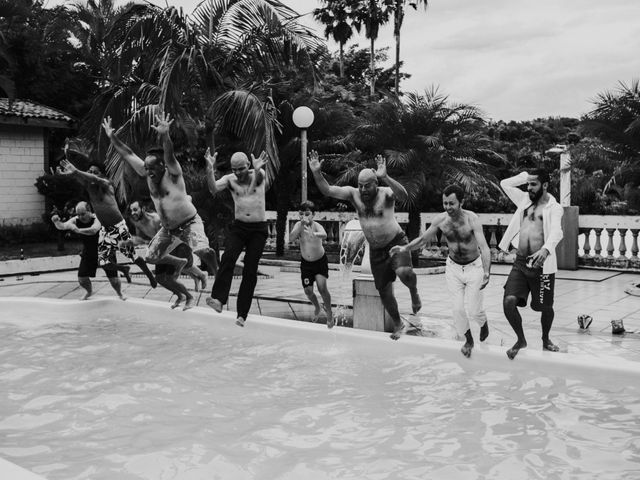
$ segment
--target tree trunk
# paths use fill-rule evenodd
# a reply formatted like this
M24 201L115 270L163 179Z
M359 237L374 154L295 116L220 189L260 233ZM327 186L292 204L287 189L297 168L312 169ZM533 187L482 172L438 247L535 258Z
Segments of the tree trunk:
M340 76L341 80L344 76L344 43L340 43L339 60Z
M276 190L276 256L280 257L284 255L285 251L285 237L287 217L290 205L289 196L290 188L287 183L287 175L279 175L277 181L273 186Z
M370 62L371 77L370 78L370 97L373 99L375 95L375 51L374 49L375 41L373 37L371 39Z
M410 207L408 213L409 220L407 228L407 235L410 241L416 238L420 235L421 223L420 216L421 214L420 210L415 207ZM412 252L412 262L414 267L418 267L418 259L420 255L420 250L416 250Z
M403 14L402 9L402 0L396 0L396 9L394 17L394 34L396 42L395 55L395 95L399 97L399 79L400 57L400 31L403 18L402 17Z

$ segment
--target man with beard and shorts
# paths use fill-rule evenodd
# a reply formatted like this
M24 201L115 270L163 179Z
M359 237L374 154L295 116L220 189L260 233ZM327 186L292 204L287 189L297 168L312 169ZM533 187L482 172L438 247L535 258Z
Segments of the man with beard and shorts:
M129 230L117 204L114 186L104 174L100 164L91 164L87 172L81 171L65 158L61 163L57 170L57 174L73 176L85 186L96 216L102 225L99 236L98 253L100 264L105 271L122 271L128 282L131 282L128 266L118 264L116 254L119 251L134 262L147 277L153 289L157 286L156 280L143 259L136 256L133 247L119 246L122 241L130 238ZM69 147L65 146L65 157ZM118 277L112 274L110 278Z
M503 309L506 317L517 336L517 341L506 353L511 360L527 345L518 308L526 306L529 294L531 294L531 309L541 312L542 344L543 350L558 352L560 348L549 340L549 334L554 318L553 304L555 277L557 270L556 247L563 237L561 222L563 214L563 208L547 190L550 182L549 174L540 168L529 172L523 172L513 177L501 181L500 185L507 196L517 205L517 209L499 245L500 250L508 251L511 244L517 248L516 258L504 288ZM527 192L522 191L517 186L527 184Z
M153 148L148 151L144 161L118 138L109 117L104 120L102 125L106 135L115 149L139 176L146 178L152 200L162 226L149 245L146 261L155 264L164 263L174 266L178 277L188 260L170 254L181 243L187 244L191 249L204 263L210 272L215 275L217 268L217 258L214 251L209 246L209 242L204 230L204 225L196 209L187 193L182 168L174 155L173 146L169 133L172 122L168 115L158 115L153 129L157 132L162 143L162 148Z
M395 245L408 245L408 239L394 216L395 200L401 201L407 198L407 193L404 187L388 175L385 160L381 155L376 156L377 170L363 168L358 177L358 188L347 186L331 186L321 173L321 164L317 152L312 151L308 162L317 186L323 195L350 202L356 210L363 233L370 246L370 262L375 284L383 304L394 323L394 329L390 337L396 341L407 329L407 324L400 316L396 299L393 292L393 283L397 276L410 291L413 314L417 313L422 305L417 289L417 282L409 252L401 252L391 256L390 251ZM378 186L381 179L388 187Z

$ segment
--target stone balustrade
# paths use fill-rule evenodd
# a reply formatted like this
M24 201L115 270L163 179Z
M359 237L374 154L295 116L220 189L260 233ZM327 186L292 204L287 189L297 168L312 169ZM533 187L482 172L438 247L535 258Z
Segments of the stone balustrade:
M638 238L640 231L640 216L619 216L579 215L579 236L578 240L579 266L586 267L629 270L630 269L640 269ZM512 261L513 255L498 251L498 245L513 215L501 213L488 214L480 213L479 215L492 255L492 260L499 263ZM357 217L354 212L317 212L314 219L322 224L327 232L327 244L329 248L339 248L344 227L347 222ZM445 258L448 253L446 241L439 237L435 241L425 247L422 253L426 257ZM276 234L275 222L276 212L268 211L269 237L267 244L270 248L275 248ZM289 231L299 219L299 212L288 212L285 240L289 244ZM421 232L428 227L438 212L421 213ZM405 228L408 223L408 213L399 212L395 214L399 223Z

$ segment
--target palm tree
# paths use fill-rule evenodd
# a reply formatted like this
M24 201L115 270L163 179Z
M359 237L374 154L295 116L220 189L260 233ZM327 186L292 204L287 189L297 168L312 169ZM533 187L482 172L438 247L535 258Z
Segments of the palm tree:
M354 17L365 26L365 35L370 41L370 97L373 98L375 94L375 42L378 37L380 27L387 23L393 7L394 0L367 0L364 2L358 2L362 5L354 12Z
M298 15L278 0L204 0L189 17L173 7L162 9L148 4L132 6L117 19L110 33L113 44L119 46L119 61L116 67L121 74L118 82L113 82L97 99L87 127L94 135L99 132L99 120L105 116L113 116L115 125L121 125L118 134L133 145L143 146L153 142L149 127L158 111L170 113L183 140L195 148L197 139L205 132L209 146L215 148L215 133L225 133L243 140L248 151L257 155L265 148L271 160L267 166L267 183L272 181L280 164L274 138L278 127L275 108L269 94L269 77L272 70L291 62L319 47L318 39L293 19ZM110 148L107 152L107 167L117 186L123 175L123 163Z
M395 95L399 96L400 68L400 38L401 30L404 18L405 4L407 3L416 11L418 4L422 4L426 10L428 4L428 0L409 0L408 2L405 0L395 0L394 10L393 8L394 16L394 35L396 43L395 54Z
M360 29L360 24L353 14L358 4L358 0L323 0L324 7L315 9L313 13L315 19L325 25L325 29L324 33L326 38L332 37L339 45L339 54L340 78L344 78L344 45L352 38L354 27L359 33Z

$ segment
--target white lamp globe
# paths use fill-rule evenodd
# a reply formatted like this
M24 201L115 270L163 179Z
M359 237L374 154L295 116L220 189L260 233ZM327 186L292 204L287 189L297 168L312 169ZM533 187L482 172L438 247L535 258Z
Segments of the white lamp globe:
M294 123L297 127L301 129L305 129L311 126L314 120L314 116L313 112L310 108L305 106L301 106L294 110L292 118Z

